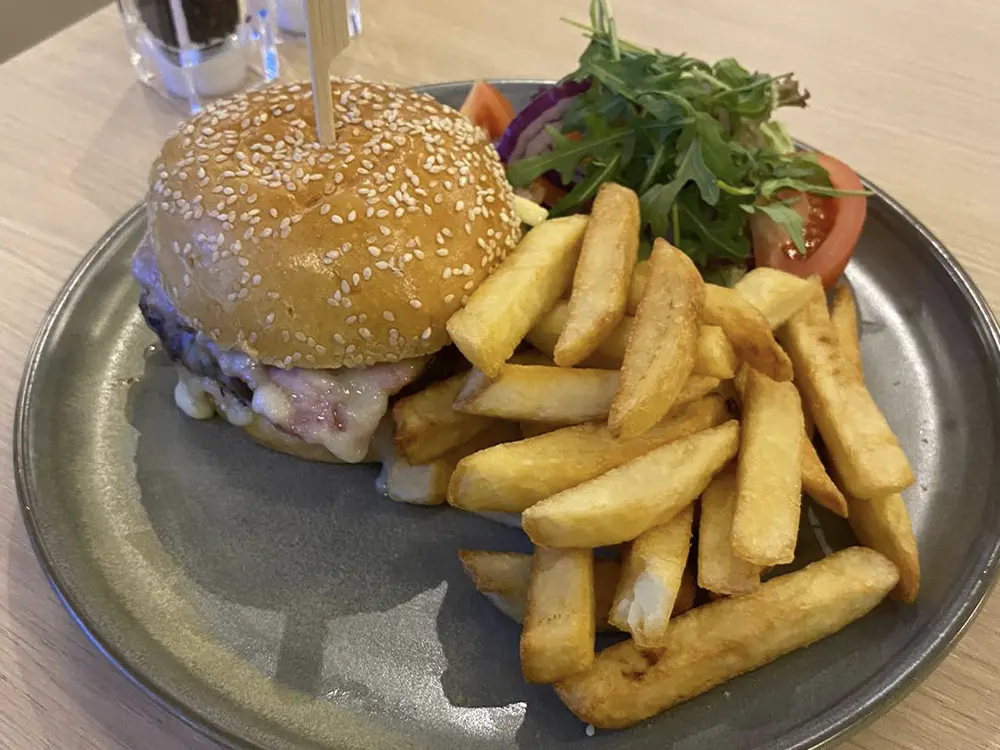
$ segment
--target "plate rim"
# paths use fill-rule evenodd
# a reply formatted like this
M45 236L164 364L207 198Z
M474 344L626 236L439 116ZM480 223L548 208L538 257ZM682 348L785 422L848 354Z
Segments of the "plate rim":
M267 750L253 742L237 736L154 685L132 662L101 636L87 619L82 606L59 579L51 552L47 549L33 509L34 499L39 494L32 480L33 465L28 447L31 419L27 416L42 355L69 301L79 289L84 278L122 233L128 230L145 211L144 203L138 203L113 224L95 243L70 274L43 317L27 355L15 403L12 446L15 487L26 532L44 576L70 618L114 668L154 702L189 727L230 750ZM890 710L936 669L979 616L1000 575L1000 532L985 556L982 573L974 583L970 592L931 643L920 654L916 662L911 655L894 679L884 686L868 688L866 697L841 719L821 727L823 712L793 727L787 733L796 735L787 750L818 750L842 741ZM862 183L893 212L911 226L931 250L931 256L975 313L971 322L1000 374L1000 326L986 299L957 259L923 223L890 195L862 175ZM414 90L427 93L473 84L471 79L413 86ZM554 82L546 79L487 78L490 83L547 86ZM856 686L843 700L852 701L856 691L865 689L864 684Z

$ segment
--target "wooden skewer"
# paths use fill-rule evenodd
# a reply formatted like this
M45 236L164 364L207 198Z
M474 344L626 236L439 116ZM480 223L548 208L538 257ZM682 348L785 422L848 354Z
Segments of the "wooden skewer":
M334 144L336 138L332 97L329 79L329 70L334 57L346 48L350 42L346 0L306 0L308 46L310 61L310 69L317 134L320 143L328 146Z

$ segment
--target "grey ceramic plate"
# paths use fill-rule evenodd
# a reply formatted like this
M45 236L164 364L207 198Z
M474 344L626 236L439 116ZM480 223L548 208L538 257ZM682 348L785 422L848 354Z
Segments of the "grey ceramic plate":
M46 572L71 613L102 650L142 687L195 725L231 746L257 748L561 748L586 742L589 749L811 748L836 739L897 698L939 659L972 619L994 580L1000 536L1000 334L983 300L945 249L894 202L880 193L873 197L863 239L847 274L859 297L867 381L914 463L920 483L906 494L923 562L923 588L916 606L888 603L841 633L627 731L589 737L548 688L525 686L518 670L518 628L480 598L463 574L454 552L459 547L525 550L520 533L454 510L400 506L374 494L374 468L313 465L267 451L221 423L197 423L182 416L172 404L173 375L138 314L128 260L142 232L142 212L131 212L95 247L76 271L44 323L28 363L17 412L15 461L26 523ZM841 522L811 507L799 551L806 558L818 555L817 530L835 547L848 540ZM460 103L466 84L448 84L428 89L451 105ZM536 83L511 82L504 89L521 106L535 90Z

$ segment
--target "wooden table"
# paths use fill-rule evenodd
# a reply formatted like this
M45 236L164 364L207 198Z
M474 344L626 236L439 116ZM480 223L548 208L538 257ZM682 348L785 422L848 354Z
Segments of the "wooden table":
M107 663L65 615L35 562L18 513L9 458L15 393L30 340L50 301L84 252L144 191L147 166L159 142L177 118L177 112L134 80L116 13L109 7L0 67L0 467L0 749L208 748L212 744L156 706ZM963 262L996 310L1000 308L999 210L993 196L1000 173L1000 77L1000 7L985 0L884 0L880 3L777 0L740 9L723 0L617 1L618 29L635 41L710 58L732 55L751 66L774 72L795 70L815 94L811 108L785 117L795 135L837 154L898 198L928 225ZM408 83L489 76L557 77L571 67L583 43L558 17L586 15L585 0L482 2L455 0L382 0L365 4L365 34L335 64L333 72ZM843 746L854 749L1000 749L1000 597L994 597L956 650L933 675L898 706Z

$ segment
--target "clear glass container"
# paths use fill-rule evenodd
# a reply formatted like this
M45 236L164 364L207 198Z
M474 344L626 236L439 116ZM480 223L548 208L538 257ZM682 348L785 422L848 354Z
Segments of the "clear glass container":
M140 80L166 96L181 102L190 112L199 112L210 100L277 79L281 71L276 46L276 0L117 0L130 48L130 58Z

